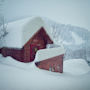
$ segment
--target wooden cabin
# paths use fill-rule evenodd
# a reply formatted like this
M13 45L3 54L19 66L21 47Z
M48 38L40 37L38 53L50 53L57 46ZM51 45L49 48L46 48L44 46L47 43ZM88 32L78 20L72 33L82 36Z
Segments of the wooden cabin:
M45 25L42 19L40 18L35 18L30 21L26 23L27 24L22 26L24 26L21 31L23 31L19 34L23 34L22 35L18 37L17 41L14 43L22 42L22 44L21 48L16 48L12 46L10 47L11 46L2 47L0 51L4 57L9 56L10 56L15 59L22 62L31 62L35 59L35 55L37 51L38 50L46 48L47 43L48 44L52 44L53 42L51 39L50 35L49 37L50 33L48 33L47 27ZM9 43L13 43L12 41ZM17 38L17 33L16 36ZM21 39L18 38L20 37ZM18 41L21 40L23 41ZM18 47L17 45L16 47Z
M64 51L60 48L54 48L46 49L46 45L48 44L52 44L55 43L51 40L53 40L52 34L51 36L50 30L44 22L40 17L36 17L32 18L28 18L23 20L21 20L14 22L8 24L7 29L9 30L9 34L5 37L5 44L3 44L3 45L0 49L0 53L5 57L10 56L15 59L22 62L31 62L35 60L36 60L35 63L36 61L35 65L40 68L43 69L52 71L57 72L61 72L62 74L63 70L63 61ZM37 62L37 60L40 60L41 59L42 61ZM13 37L10 37L11 36Z

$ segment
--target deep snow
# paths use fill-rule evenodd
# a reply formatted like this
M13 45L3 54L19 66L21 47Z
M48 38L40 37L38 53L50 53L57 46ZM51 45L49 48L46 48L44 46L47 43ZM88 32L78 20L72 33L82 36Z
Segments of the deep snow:
M5 58L0 55L0 90L61 90L59 89L64 90L90 90L90 68L86 62L85 60L80 59L68 60L64 61L64 72L63 74L59 73L51 72L50 71L42 70L36 67L34 63L35 61L31 63L25 63L19 62L15 60L10 57Z

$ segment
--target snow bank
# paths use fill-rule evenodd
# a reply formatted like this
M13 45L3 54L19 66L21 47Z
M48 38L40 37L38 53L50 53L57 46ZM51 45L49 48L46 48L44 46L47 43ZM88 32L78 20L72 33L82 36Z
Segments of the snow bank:
M29 71L33 68L35 67L34 62L26 63L21 62L16 60L11 57L7 56L9 57L6 57L6 58L1 55L0 56L0 63L4 64L5 65L18 68L24 70L28 70Z
M85 60L81 59L72 59L68 60L65 60L63 65L65 66L63 66L64 70L63 69L64 73L68 73L72 75L82 75L88 73L90 70L90 66L88 66L87 62ZM0 63L13 67L14 67L25 70L30 71L33 69L37 70L38 69L35 65L35 61L36 62L38 61L36 60L37 58L34 60L34 62L26 63L24 63L17 61L10 57L4 58L1 54L0 56Z
M77 58L75 62L75 60L70 60L64 61L64 73L62 74L48 71L37 69L39 68L35 67L34 63L22 63L15 60L9 57L5 58L0 55L0 89L3 90L13 90L11 89L16 90L38 90L36 89L41 90L90 90L90 72L88 69L87 64L83 61L85 60L77 60ZM75 68L77 68L76 70L80 69L78 70L80 71L75 71ZM88 74L87 71L88 71L89 71ZM78 75L75 74L78 73ZM85 72L83 73L81 72ZM86 75L85 73L86 72Z
M64 65L63 63L64 67L64 70L62 71L69 73L73 75L80 75L88 73L90 70L90 66L88 66L87 62L85 60L81 59L74 59L72 60L73 59L64 61Z

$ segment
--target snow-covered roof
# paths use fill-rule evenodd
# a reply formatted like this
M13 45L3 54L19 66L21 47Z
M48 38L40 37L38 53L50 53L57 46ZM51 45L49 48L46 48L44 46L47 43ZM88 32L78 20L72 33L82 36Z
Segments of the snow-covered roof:
M63 46L58 47L50 48L49 48L38 50L35 57L35 62L42 61L46 59L47 59L61 55L65 53L65 50Z
M52 35L51 35L49 27L46 25L42 19L43 18L37 17L29 17L21 20L19 20L12 22L8 23L7 27L7 31L9 32L4 38L2 45L0 45L0 47L11 47L18 48L22 48L27 41L42 27L46 30L47 33L50 37L52 40Z

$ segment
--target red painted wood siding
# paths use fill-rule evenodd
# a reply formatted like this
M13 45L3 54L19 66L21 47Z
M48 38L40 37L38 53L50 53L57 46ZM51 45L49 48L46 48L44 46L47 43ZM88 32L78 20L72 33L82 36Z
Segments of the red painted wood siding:
M60 56L53 57L39 62L36 62L36 66L41 69L50 70L51 68L51 71L56 72L64 73L63 72L63 56L65 55L58 55Z
M35 55L33 55L34 50L33 52L32 48L33 47L29 47L33 45L40 48L37 50L46 48L46 44L50 44L53 43L53 42L45 31L44 28L41 28L39 31L34 34L32 38L30 38L30 39L24 46L24 61L26 61L30 62L34 60L36 58L31 59L32 55L35 57L36 54L37 53L34 53ZM32 52L30 52L31 50Z
M1 52L4 57L10 56L15 59L19 61L24 62L24 61L23 57L24 59L23 54L23 49L11 48L5 48L5 47L1 49Z

